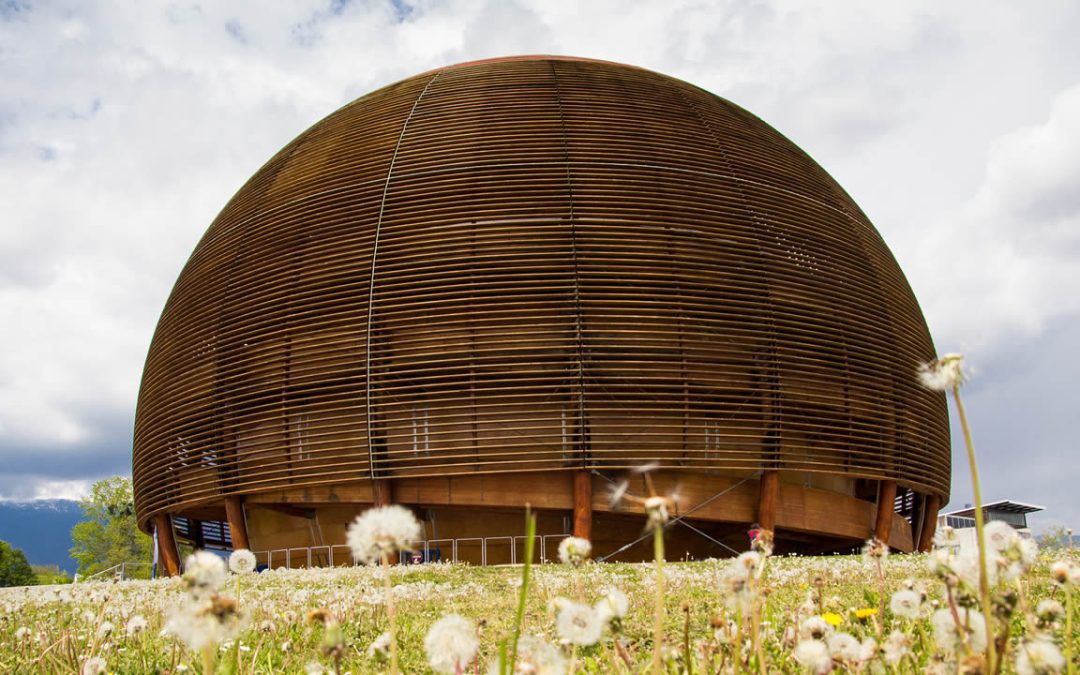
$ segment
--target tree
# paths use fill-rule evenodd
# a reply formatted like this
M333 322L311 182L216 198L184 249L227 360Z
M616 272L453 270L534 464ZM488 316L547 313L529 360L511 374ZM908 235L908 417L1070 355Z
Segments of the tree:
M124 562L150 562L152 551L152 539L138 529L135 514L131 478L117 476L96 482L91 488L89 495L81 500L81 506L85 520L75 525L71 534L74 546L71 550L72 557L79 563L78 575L83 576L95 573Z
M21 586L36 584L36 577L22 550L13 547L6 542L0 540L0 587Z

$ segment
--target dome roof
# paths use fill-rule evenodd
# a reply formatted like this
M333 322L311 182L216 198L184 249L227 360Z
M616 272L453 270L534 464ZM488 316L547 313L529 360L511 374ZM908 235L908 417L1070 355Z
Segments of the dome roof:
M229 495L371 478L574 468L623 468L647 462L693 470L785 470L892 479L923 492L947 495L950 470L945 399L916 385L915 367L935 354L920 309L898 265L866 216L828 173L785 137L739 106L674 78L625 65L559 57L527 57L461 64L418 75L364 96L318 122L281 150L243 186L210 227L180 274L162 315L147 358L137 412L133 466L140 517Z

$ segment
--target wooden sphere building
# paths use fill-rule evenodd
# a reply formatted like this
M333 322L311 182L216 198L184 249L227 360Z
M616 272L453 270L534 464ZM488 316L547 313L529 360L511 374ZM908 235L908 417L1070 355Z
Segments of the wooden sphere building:
M935 355L920 309L899 267L867 217L829 174L780 133L735 104L669 76L615 63L547 56L498 59L441 68L380 89L329 115L288 144L245 184L211 225L183 269L161 316L145 365L135 427L133 467L138 522L174 551L173 539L265 550L343 544L345 524L368 505L393 501L415 508L432 540L521 534L525 503L539 510L541 532L589 534L601 556L636 538L644 522L639 508L612 507L608 488L637 466L654 463L658 490L677 491L686 526L672 527L670 551L703 557L745 548L749 523L776 528L780 550L828 550L852 545L876 532L902 551L925 545L951 478L946 400L916 384L916 367ZM643 495L642 477L630 475L630 493Z

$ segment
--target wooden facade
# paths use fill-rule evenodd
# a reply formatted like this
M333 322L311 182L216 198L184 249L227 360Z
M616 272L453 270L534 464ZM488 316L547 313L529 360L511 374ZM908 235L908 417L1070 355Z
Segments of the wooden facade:
M723 481L760 474L771 493L752 496L746 518L790 526L793 481L832 480L838 504L856 496L855 481L873 481L943 500L949 492L949 431L944 397L918 387L914 371L935 354L920 309L898 265L865 214L821 167L777 131L729 101L659 73L611 63L555 57L528 57L462 64L415 76L362 97L317 123L274 156L229 202L198 244L165 306L147 358L136 418L133 465L137 513L145 530L161 515L228 520L234 543L248 540L245 507L271 496L349 488L366 493L353 503L410 502L410 480L455 477L561 476L524 486L526 501L544 502L536 490L558 490L577 532L587 532L599 497L591 479L654 462L663 475ZM867 531L892 532L891 511L871 517ZM841 536L822 519L822 537Z

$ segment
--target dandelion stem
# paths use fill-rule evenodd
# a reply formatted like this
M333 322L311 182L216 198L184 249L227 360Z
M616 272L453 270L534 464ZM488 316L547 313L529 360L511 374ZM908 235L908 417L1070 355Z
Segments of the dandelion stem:
M398 675L398 655L396 635L396 614L392 590L390 575L389 553L384 552L381 556L382 569L384 584L384 599L389 623L390 645L390 656L391 662L390 666L392 675Z
M516 612L507 673L514 673L518 651L518 646L526 605L529 581L534 548L534 542L536 530L536 516L527 505L526 508L526 538L524 544L524 560L522 574L522 582L519 597L518 607Z
M1076 636L1073 632L1073 592L1071 580L1065 584L1066 606L1065 652L1067 667L1067 675L1074 675L1076 671L1076 665L1073 658L1074 648L1074 644L1076 640ZM1070 550L1072 536L1070 532Z
M654 617L652 671L654 675L662 674L662 653L664 614L664 576L663 571L664 553L663 526L658 524L654 529L654 553L656 576L656 581Z
M213 675L214 671L215 651L215 646L212 644L204 647L201 652L204 675Z
M992 623L993 619L991 608L984 528L984 519L979 476L972 438L964 406L960 394L960 388L958 383L952 390L965 441L972 481L977 541L979 552L979 564L980 568L979 585L981 608L984 616L987 644L987 672L995 672L996 648Z

